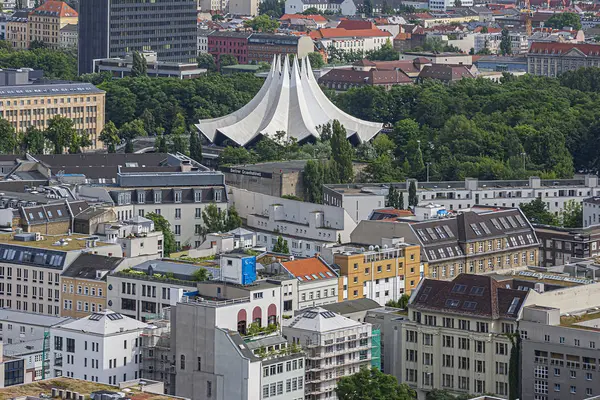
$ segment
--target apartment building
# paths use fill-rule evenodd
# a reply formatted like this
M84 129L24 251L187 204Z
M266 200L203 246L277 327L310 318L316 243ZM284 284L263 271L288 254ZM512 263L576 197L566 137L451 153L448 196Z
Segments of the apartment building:
M194 274L201 269L207 269L211 275L218 272L208 265L219 266L212 263L203 263L199 266L193 263L179 262L167 260L150 260L134 266L130 268L117 271L107 276L107 303L108 307L122 314L139 320L156 319L157 315L162 315L163 309L171 306L172 301L177 301L179 294L196 291L197 283L194 278ZM177 291L172 293L173 288Z
M486 276L462 274L450 281L425 279L411 296L406 316L392 321L389 332L386 325L385 345L386 371L397 377L400 382L408 384L421 395L434 389L443 389L458 394L483 394L492 393L507 398L509 387L509 359L512 346L509 335L517 331L517 318L528 292L511 288L509 284Z
M75 129L88 135L92 143L89 150L101 149L103 145L99 138L104 126L105 92L88 83L63 83L44 84L5 86L0 87L0 117L4 118L14 127L17 132L25 132L31 125L42 130L46 129L51 118L57 115L69 118L73 121Z
M312 257L321 252L323 247L331 245L339 241L348 242L350 238L350 234L357 224L343 208L310 203L282 198L231 187L228 188L231 194L230 202L234 205L240 216L246 220L246 225L251 229L257 232L257 246L265 246L270 252L280 236L287 242L290 253L296 257Z
M99 312L107 308L107 293L108 291L106 279L107 275L119 267L124 260L118 257L110 257L93 254L81 254L76 260L72 262L64 272L60 275L60 286L62 287L61 300L61 316L75 318L82 318L92 313Z
M527 180L484 181L473 178L467 178L463 181L419 182L410 179L405 182L393 183L394 187L404 196L404 204L408 205L408 191L411 182L415 182L416 192L418 200L423 203L433 202L442 206L449 210L457 210L471 207L475 205L505 207L517 207L521 204L530 202L539 197L545 202L548 210L556 214L563 210L566 202L573 200L579 202L592 196L600 195L600 188L598 184L598 177L593 175L586 175L584 178L549 180L531 177ZM352 217L358 211L357 221L367 219L372 209L384 207L388 189L390 184L332 184L323 186L323 204L345 208Z
M4 355L3 347L3 343L0 343L0 368L2 379L0 379L0 388L8 387L31 382L31 375L26 373L26 366L25 361L23 358Z
M142 261L148 259L159 259L163 257L164 253L163 243L164 239L163 232L155 230L155 226L153 221L138 215L124 221L98 223L96 233L108 243L116 243L120 245L122 249L122 256L126 258L136 258ZM94 215L96 210L87 215Z
M248 63L255 63L264 62L271 63L275 56L291 54L300 59L306 57L310 53L314 51L314 45L312 39L307 36L300 36L284 34L254 33L248 38Z
M317 0L286 0L285 5L285 14L300 14L310 8L315 8L322 12L329 11L334 14L351 15L355 15L357 12L357 7L353 1L349 0L336 0L324 2Z
M61 315L61 286L60 276L63 272L77 257L86 252L94 254L111 256L120 254L120 249L118 245L99 242L94 238L84 235L75 235L43 236L38 233L23 233L21 234L7 234L0 236L0 259L2 264L0 268L0 307L5 307L20 311L51 315Z
M196 60L197 32L197 14L198 2L194 0L159 0L142 3L136 0L115 1L103 0L89 0L81 3L79 10L80 27L78 45L78 64L79 74L93 72L93 59L122 57L128 52L149 50L156 51L160 61L183 62L192 62Z
M355 321L320 307L316 307L301 311L293 319L283 320L282 333L289 343L300 345L306 353L305 378L305 399L311 400L326 399L337 399L335 388L339 378L351 375L359 371L361 367L371 368L373 356L376 351L372 342L372 328L370 324Z
M421 251L421 260L425 263L424 276L436 279L451 279L462 273L484 273L538 264L538 240L535 232L520 209L473 207L469 211L459 212L454 216L449 216L423 220L408 220L396 222L374 221L362 221L351 235L353 243L368 243L383 237L399 238L403 237L406 242L419 244Z
M493 54L501 54L502 52L500 45L502 38L502 32L495 32L493 33L479 33L474 35L474 50L476 54L486 48ZM528 38L525 33L517 32L509 32L509 38L511 46L511 54L518 55L527 53L529 46Z
M591 198L584 199L582 203L583 213L583 227L600 224L600 197L589 197Z
M66 317L36 314L37 313L26 312L5 308L0 308L0 341L8 345L19 343L24 343L36 340L43 339L45 332L49 332L51 327L62 323L68 322L70 318Z
M586 259L600 255L600 226L593 225L582 228L564 228L533 224L536 234L539 239L539 258L540 266L545 267L557 266L571 263L576 259Z
M577 69L583 67L596 67L600 66L600 45L595 44L573 43L541 42L533 42L527 54L528 73L535 75L540 75L552 77L556 77L564 72Z
M28 49L30 44L29 27L28 21L29 15L29 10L20 10L22 11L17 11L7 18L6 25L6 40L11 44L14 49Z
M309 35L318 45L325 49L332 47L339 50L348 51L351 50L363 54L371 50L376 50L380 48L389 41L391 42L393 38L390 32L379 29L373 25L370 29L356 29L334 28L323 28L309 32Z
M77 49L78 45L78 25L74 24L68 24L61 28L59 33L60 47L67 49Z
M23 381L24 383L38 381L46 377L50 377L50 361L49 342L46 340L46 348L44 348L44 339L35 339L35 340L3 345L3 355L15 359L22 359L24 363L25 373Z
M421 276L420 246L402 242L396 239L383 239L383 243L374 246L370 244L358 244L354 243L326 249L326 254L333 252L326 257L333 259L333 263L340 268L340 284L338 301L353 300L363 298L371 299L382 305L391 300L397 301L404 293L409 294L419 283Z
M92 314L86 317L52 327L50 334L52 357L52 377L64 376L112 385L117 385L122 382L139 378L139 372L141 361L141 341L140 336L146 324L107 309Z
M181 248L185 243L194 248L200 247L202 240L202 212L210 204L215 204L221 212L226 210L228 194L225 188L224 177L222 173L216 171L202 170L193 171L190 167L186 172L120 172L116 174L115 184L107 185L82 186L77 189L80 197L109 206L114 210L119 221L129 220L137 216L142 217L148 213L154 213L162 215L170 224L175 237L177 247Z
M31 42L35 41L44 43L49 48L57 49L61 47L61 29L70 24L77 26L78 22L78 13L65 2L62 1L48 0L31 12L28 19L29 37Z

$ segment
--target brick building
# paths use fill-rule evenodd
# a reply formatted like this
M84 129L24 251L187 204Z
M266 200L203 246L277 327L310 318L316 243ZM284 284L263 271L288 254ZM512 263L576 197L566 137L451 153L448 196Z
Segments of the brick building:
M227 54L235 56L239 64L248 64L248 40L251 35L250 32L215 31L208 35L208 53L212 54L218 66L221 56Z

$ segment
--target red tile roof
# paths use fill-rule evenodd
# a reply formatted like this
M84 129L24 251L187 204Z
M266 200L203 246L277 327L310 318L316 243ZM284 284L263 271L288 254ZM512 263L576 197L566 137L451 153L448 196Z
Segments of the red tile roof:
M577 49L586 55L591 56L600 56L600 45L592 44L580 44L566 43L544 42L533 42L528 53L533 54L563 54L568 52L573 49Z
M377 37L392 36L389 32L376 29L363 29L349 30L341 28L322 28L324 29L315 30L310 32L309 35L312 39L332 38L355 37Z
M316 22L327 22L327 20L324 16L320 15L314 15L292 14L285 14L278 20L283 21L293 19L310 19Z
M307 281L327 279L335 278L337 277L323 261L315 257L302 259L291 261L281 263L287 271L295 277L303 281Z
M488 33L499 33L503 30L500 28L488 27L487 32ZM477 26L479 27L475 28L473 32L475 33L479 33L483 30L483 26Z
M78 13L66 3L61 1L48 0L40 6L34 10L31 14L34 15L47 15L64 18L67 17L78 17Z
M337 28L352 30L361 30L376 29L376 25L369 21L357 20L349 20L347 19L342 21L338 24Z

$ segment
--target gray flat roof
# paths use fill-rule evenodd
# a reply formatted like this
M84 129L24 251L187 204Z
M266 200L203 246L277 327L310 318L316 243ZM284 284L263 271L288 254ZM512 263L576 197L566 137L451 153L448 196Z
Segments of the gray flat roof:
M182 262L162 260L150 260L132 267L134 270L147 272L149 266L152 265L155 273L165 274L166 273L171 273L182 276L192 276L194 272L202 268L206 269L210 273L214 276L220 275L219 268Z
M342 315L351 313L365 311L383 307L375 301L371 299L365 298L360 299L351 300L323 305L321 307L328 310Z
M90 83L57 83L55 84L33 84L25 85L5 86L0 88L0 96L4 98L38 96L61 95L94 94L105 93Z
M5 308L0 308L0 320L23 324L41 326L51 326L69 321L71 317L61 317L45 315L14 310Z
M43 345L44 339L37 339L33 340L10 344L4 344L3 349L3 354L7 356L17 356L35 353L43 351Z

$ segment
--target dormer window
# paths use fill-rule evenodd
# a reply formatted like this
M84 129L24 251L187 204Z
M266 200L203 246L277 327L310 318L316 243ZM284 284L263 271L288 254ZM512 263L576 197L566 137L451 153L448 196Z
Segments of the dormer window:
M137 200L139 204L144 204L145 202L145 191L138 191L137 196Z
M202 190L194 190L194 201L197 202L202 202Z
M176 190L174 193L175 203L181 203L182 199L182 194L181 190Z
M156 190L155 192L154 190L154 203L161 203L162 201L162 192L160 190Z

